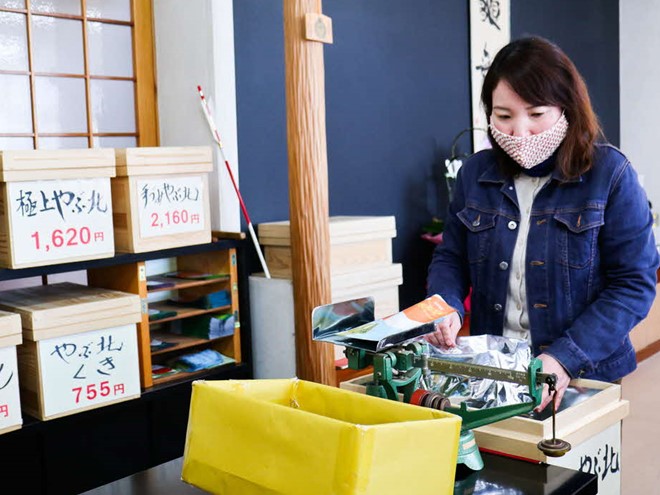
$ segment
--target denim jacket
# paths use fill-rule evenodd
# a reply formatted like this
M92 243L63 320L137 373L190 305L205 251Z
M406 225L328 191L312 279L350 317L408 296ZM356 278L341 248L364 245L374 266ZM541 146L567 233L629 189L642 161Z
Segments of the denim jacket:
M647 198L629 161L620 151L609 145L597 145L593 168L575 180L565 180L556 168L551 178L538 193L533 203L527 241L525 277L533 354L547 353L557 359L571 376L611 381L621 378L636 368L635 353L629 338L629 331L646 316L654 299L659 258L652 229L653 221ZM470 333L502 335L510 267L520 216L513 179L501 172L492 149L474 154L459 171L454 199L450 206L442 243L436 248L429 269L428 294L438 293L463 315L463 301L472 286Z

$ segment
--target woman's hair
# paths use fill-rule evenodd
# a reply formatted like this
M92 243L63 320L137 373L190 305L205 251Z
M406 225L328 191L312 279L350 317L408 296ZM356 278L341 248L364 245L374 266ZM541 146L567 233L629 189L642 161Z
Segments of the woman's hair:
M569 123L567 134L558 150L557 165L565 178L574 178L588 171L593 165L594 145L597 139L604 136L597 118L592 108L586 84L573 63L560 48L548 40L538 37L528 37L511 42L497 53L485 77L481 94L487 117L490 118L493 108L492 98L494 90L501 81L505 81L524 101L536 106L550 105L561 107ZM500 156L505 154L488 132L491 143Z

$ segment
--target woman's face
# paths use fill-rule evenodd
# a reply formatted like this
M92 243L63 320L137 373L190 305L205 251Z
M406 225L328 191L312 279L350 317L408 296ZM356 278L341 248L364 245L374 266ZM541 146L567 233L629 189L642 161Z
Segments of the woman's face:
M562 112L559 106L534 106L525 101L512 89L508 83L502 80L498 84L493 92L493 108L491 116L491 124L500 131L511 136L523 137L541 133L551 128L558 120Z

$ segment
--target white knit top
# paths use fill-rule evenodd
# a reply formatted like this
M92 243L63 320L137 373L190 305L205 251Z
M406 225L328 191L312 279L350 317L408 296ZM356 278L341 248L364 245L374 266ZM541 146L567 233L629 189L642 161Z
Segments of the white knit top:
M513 178L520 211L520 220L517 238L511 262L506 304L503 335L506 337L526 340L531 346L531 339L527 303L525 277L525 265L527 241L529 232L532 204L537 194L550 179L550 175L543 177L532 177L525 174L520 174Z

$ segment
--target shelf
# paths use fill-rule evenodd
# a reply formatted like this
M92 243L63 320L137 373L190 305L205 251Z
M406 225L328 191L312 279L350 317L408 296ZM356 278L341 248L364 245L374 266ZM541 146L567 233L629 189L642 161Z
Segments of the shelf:
M210 243L139 253L118 253L113 257L75 262L57 264L19 269L0 268L0 280L9 280L75 271L95 269L156 259L169 258L186 255L198 254L238 247L241 241L225 239Z
M233 335L224 336L213 339L203 339L201 338L164 332L151 332L151 338L176 344L176 345L162 349L150 352L152 356L160 355L182 350L184 349L206 344L224 339L233 337Z
M209 285L217 283L224 283L230 280L230 275L224 275L213 278L200 280L195 280L172 277L168 277L160 275L158 276L154 276L148 277L147 282L154 282L168 284L173 284L166 287L150 288L147 286L148 293L152 293L176 290Z
M128 292L139 295L149 309L171 312L167 317L150 319L145 310L138 326L138 349L140 357L140 373L142 389L153 387L152 358L163 361L165 353L169 356L193 347L197 348L212 347L240 363L242 347L240 327L235 326L233 336L210 340L181 337L178 345L151 352L152 332L168 332L173 322L206 315L232 315L240 323L237 262L236 253L244 241L223 240L219 242L145 253L118 256L109 261L97 260L93 263L112 263L108 266L91 268L87 262L89 285ZM215 274L219 277L204 279L192 279L178 278L161 274L145 277L148 260L158 260L173 257L176 262L172 269L182 273ZM171 300L147 302L150 294L168 297L171 292L191 303L181 304ZM223 305L206 309L200 300L212 294L217 295L208 299ZM148 289L147 280L166 281L170 286ZM220 289L229 296L226 300L217 298ZM187 377L177 374L171 379L185 381ZM0 279L7 275L0 270ZM169 336L163 340L173 341Z
M154 386L162 385L171 382L178 382L184 380L191 380L195 378L210 373L208 372L217 371L224 367L226 367L237 364L233 362L219 364L219 365L193 372L181 372L163 377L159 378L153 378L153 382Z
M209 309L193 308L183 306L160 303L154 303L150 304L151 309L156 309L160 311L175 311L178 313L174 316L149 321L150 324L159 324L195 316L231 310L231 305L221 306Z

